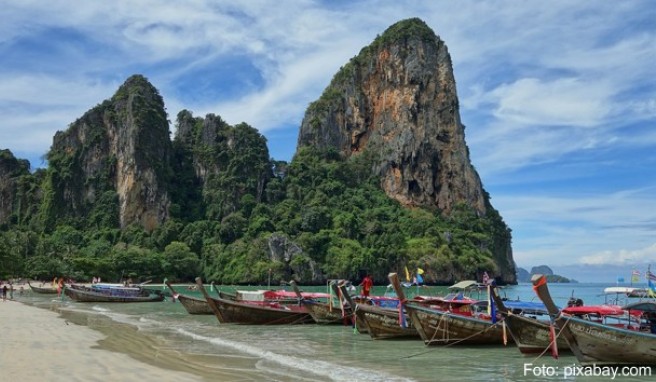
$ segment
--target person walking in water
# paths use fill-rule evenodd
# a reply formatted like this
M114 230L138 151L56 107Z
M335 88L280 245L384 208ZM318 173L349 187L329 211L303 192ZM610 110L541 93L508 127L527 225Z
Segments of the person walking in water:
M60 297L62 292L65 285L64 278L62 277L60 277L58 282L57 285L57 296Z
M367 274L359 285L360 286L362 286L362 295L365 297L369 297L371 288L372 288L373 284L373 282L370 275L368 273L368 276Z

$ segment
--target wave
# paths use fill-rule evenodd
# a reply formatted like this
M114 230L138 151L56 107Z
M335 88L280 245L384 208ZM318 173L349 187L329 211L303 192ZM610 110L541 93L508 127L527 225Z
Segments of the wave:
M228 347L240 352L253 356L259 357L261 361L257 363L258 369L270 372L275 372L269 366L270 363L274 363L280 366L295 369L307 373L328 378L332 380L339 381L349 380L354 381L370 381L374 382L399 381L413 381L413 379L405 378L373 370L347 366L315 359L309 359L293 356L280 354L240 342L225 339L218 337L209 337L197 334L181 328L175 330L180 334L187 336L193 339L207 342L217 346Z

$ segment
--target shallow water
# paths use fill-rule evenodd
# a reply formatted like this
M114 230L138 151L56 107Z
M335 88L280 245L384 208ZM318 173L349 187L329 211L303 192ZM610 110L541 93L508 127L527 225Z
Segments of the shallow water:
M79 303L63 298L28 293L16 299L41 307L59 311L67 321L99 330L108 337L97 345L106 350L122 352L159 367L185 371L215 381L498 381L564 380L563 369L575 365L576 359L571 354L562 354L558 360L545 356L539 358L522 356L513 345L480 347L470 346L426 347L421 340L371 340L369 336L355 333L352 327L311 325L279 326L220 325L214 316L190 316L179 303L172 303L169 298L163 302L122 304L100 303ZM603 284L551 284L550 288L556 303L562 306L572 294L584 300L586 304L603 303ZM505 288L505 295L510 299L535 300L530 284ZM426 287L409 292L425 295L443 295L447 289L436 287ZM533 367L552 367L558 374L551 377L537 377ZM615 380L628 381L645 381L650 377L619 377ZM566 380L591 381L600 378L570 377ZM325 287L304 287L305 291L324 291ZM376 287L373 294L384 294L385 287ZM197 293L181 289L186 294Z

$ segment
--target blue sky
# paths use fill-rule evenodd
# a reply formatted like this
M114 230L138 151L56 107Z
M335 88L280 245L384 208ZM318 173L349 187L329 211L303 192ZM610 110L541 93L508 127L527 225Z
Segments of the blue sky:
M610 279L656 261L656 8L652 1L551 1L547 2L471 1L201 1L15 1L5 2L0 14L0 109L0 145L39 168L57 130L63 130L86 111L106 99L132 74L144 74L163 95L171 121L183 107L200 116L213 112L233 124L244 121L259 129L267 138L272 158L290 160L295 149L298 130L307 104L318 98L336 71L390 25L404 18L421 17L445 42L452 56L466 138L473 161L494 204L513 231L513 254L519 267L547 264L566 275L586 281L583 270L596 269Z

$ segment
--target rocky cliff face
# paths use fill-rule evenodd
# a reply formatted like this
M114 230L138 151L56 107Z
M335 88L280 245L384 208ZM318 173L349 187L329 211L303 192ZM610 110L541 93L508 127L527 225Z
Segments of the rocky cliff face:
M458 203L466 204L482 216L494 211L482 186L479 176L471 164L459 112L459 105L450 55L444 42L422 21L416 18L402 21L393 25L341 69L319 99L310 105L303 120L298 139L298 148L306 146L321 150L336 150L345 158L366 153L373 159L373 173L381 177L381 186L388 195L406 206L437 207L447 217ZM515 276L509 232L499 217L502 228L491 246L504 282L515 283Z
M171 147L167 117L163 101L157 90L142 76L135 75L126 80L113 97L87 112L65 131L56 133L48 158L52 172L43 214L50 215L81 217L89 213L99 199L107 193L115 193L118 198L118 217L121 228L133 223L139 224L150 231L168 217L169 199L166 188L170 176L169 159Z
M11 217L19 214L20 204L20 192L21 177L28 176L30 165L28 161L16 159L10 150L0 150L0 226L11 222Z
M178 113L176 124L177 128L175 137L176 149L188 153L196 178L201 184L204 202L208 205L221 205L220 210L209 208L205 217L220 219L237 210L244 195L251 194L256 202L262 202L266 183L272 176L271 165L266 140L256 129L244 123L233 126L228 124L215 114L208 114L205 118L193 117L191 112L184 110Z
M486 212L486 203L479 176L471 165L464 137L464 127L460 121L459 107L451 61L446 45L420 19L410 19L395 24L340 70L319 100L310 106L303 120L298 140L298 146L312 146L324 149L336 149L346 157L368 151L375 153L375 172L382 177L382 187L389 196L408 206L436 206L447 213L459 202L464 202L482 213Z

